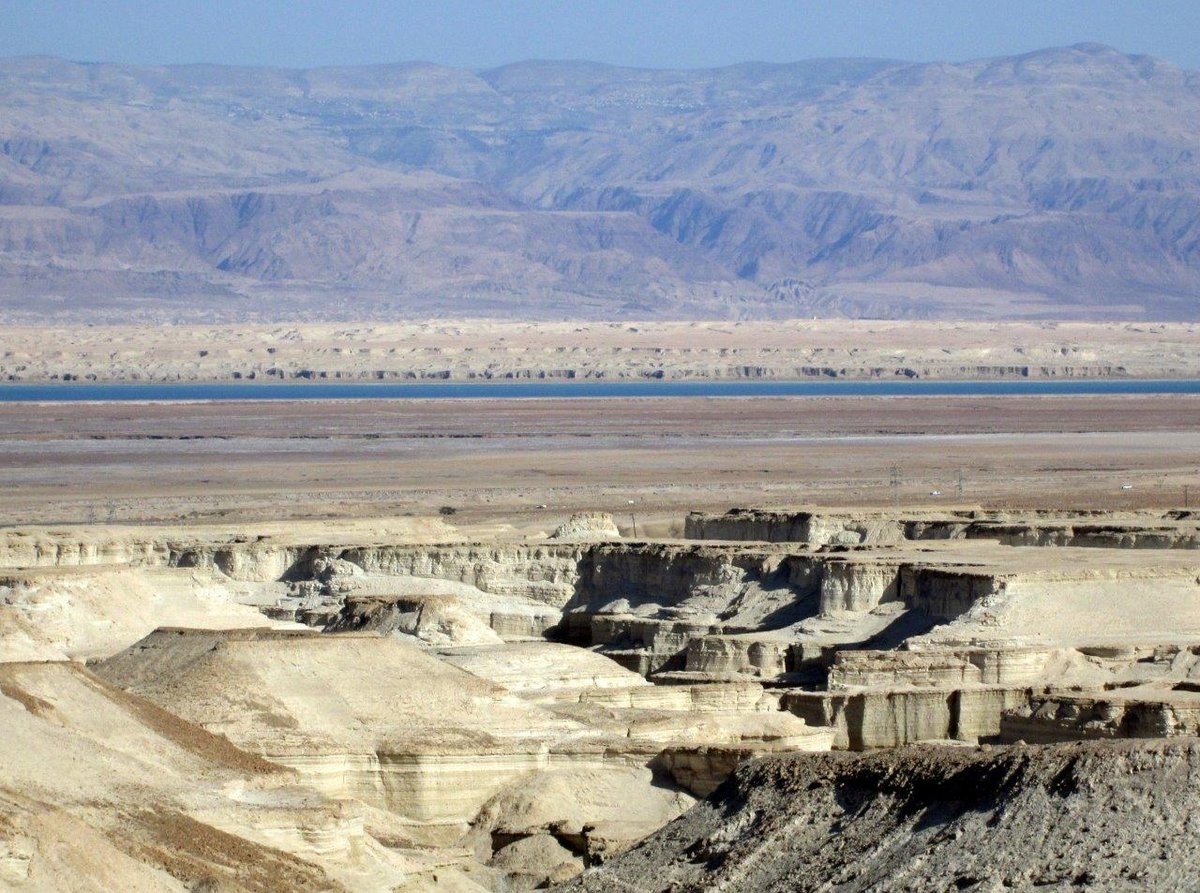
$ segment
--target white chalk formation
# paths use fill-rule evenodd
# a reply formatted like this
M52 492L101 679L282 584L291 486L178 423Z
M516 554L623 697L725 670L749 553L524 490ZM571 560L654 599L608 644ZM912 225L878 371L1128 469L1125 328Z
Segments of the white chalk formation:
M0 882L17 889L61 890L102 865L117 889L184 889L221 874L220 862L240 852L252 873L228 889L255 889L253 877L281 876L295 889L525 889L566 880L621 853L713 791L743 762L766 754L892 748L920 742L1037 741L1178 736L1200 734L1200 531L1190 513L1076 517L1063 514L736 512L687 518L687 539L626 543L609 515L576 515L545 541L455 542L446 527L427 537L293 539L282 533L220 533L205 529L11 530L0 533L0 713L14 745L0 765Z

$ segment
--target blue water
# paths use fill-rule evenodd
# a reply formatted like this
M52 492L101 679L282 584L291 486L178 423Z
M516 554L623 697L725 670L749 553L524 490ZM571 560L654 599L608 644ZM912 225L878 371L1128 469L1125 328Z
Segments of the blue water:
M1097 380L913 381L595 381L423 383L253 383L109 384L69 383L45 385L0 384L0 402L125 401L169 401L393 399L673 397L860 396L1114 395L1121 394L1200 394L1200 380Z

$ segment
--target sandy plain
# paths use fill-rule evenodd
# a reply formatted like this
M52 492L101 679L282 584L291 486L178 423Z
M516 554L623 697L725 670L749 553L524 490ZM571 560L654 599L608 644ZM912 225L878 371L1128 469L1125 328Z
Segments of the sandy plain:
M1108 509L1177 508L1200 499L1200 396L1140 396L936 398L748 398L276 401L224 403L148 403L0 404L0 515L8 525L102 522L217 523L422 516L453 507L456 523L545 530L575 511L612 511L621 525L666 536L688 510L718 511L737 506L887 507L891 506Z

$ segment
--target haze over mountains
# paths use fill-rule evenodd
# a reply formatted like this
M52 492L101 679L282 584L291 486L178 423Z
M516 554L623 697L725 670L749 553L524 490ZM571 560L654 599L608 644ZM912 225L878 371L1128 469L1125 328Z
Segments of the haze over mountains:
M693 71L632 70L580 62L525 62L479 73L420 63L304 71L207 66L135 67L34 58L0 60L0 317L11 322L488 316L610 318L846 315L871 317L1197 319L1200 311L1200 76L1155 59L1087 44L961 64L831 60Z

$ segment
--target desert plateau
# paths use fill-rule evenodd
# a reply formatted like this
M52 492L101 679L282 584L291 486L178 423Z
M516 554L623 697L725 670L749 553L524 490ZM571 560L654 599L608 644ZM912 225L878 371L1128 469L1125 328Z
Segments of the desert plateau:
M1200 325L1195 323L951 322L819 319L664 322L656 321L534 323L464 318L398 323L190 326L8 326L0 343L0 380L14 383L363 382L798 380L1002 380L1078 378L1192 378L1200 376Z

